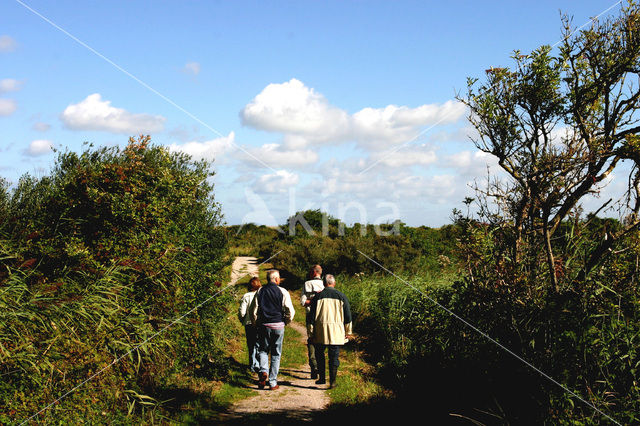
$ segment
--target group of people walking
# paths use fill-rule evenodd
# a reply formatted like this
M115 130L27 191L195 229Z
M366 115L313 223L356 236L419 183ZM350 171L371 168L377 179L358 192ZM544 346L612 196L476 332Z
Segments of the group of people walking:
M258 374L258 387L263 390L268 383L269 389L274 390L279 388L277 379L282 351L285 326L293 320L295 312L289 292L280 286L279 270L267 270L267 284L262 286L258 277L252 277L248 284L248 292L242 296L238 312L238 317L245 327L250 369ZM314 265L310 270L308 280L304 283L300 302L306 313L307 345L311 378L319 385L326 384L325 350L328 350L329 366L329 388L335 386L339 364L340 348L350 339L352 332L352 320L348 299L343 293L335 289L336 284L335 276L328 274L323 279L321 265Z

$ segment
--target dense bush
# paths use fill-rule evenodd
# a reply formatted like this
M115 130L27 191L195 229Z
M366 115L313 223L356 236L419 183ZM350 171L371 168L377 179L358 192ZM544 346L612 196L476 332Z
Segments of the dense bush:
M461 236L461 257L468 258L468 275L451 286L434 286L432 278L419 275L411 278L408 283L420 289L421 294L399 280L375 277L344 278L341 288L349 295L356 320L356 330L365 337L366 347L378 364L381 377L410 405L419 404L443 415L454 413L483 422L528 423L598 424L607 420L593 409L445 311L443 307L458 315L616 420L625 424L637 423L640 410L640 355L638 348L640 333L640 300L637 263L639 254L637 235L629 235L619 248L617 255L609 258L595 274L573 286L564 285L559 293L549 293L545 283L522 274L521 266L513 262L502 248L507 237L504 229L468 221ZM582 244L593 244L605 221L615 226L615 221L589 219L564 226L565 258L572 254L575 263Z
M208 164L150 145L148 136L130 141L126 149L87 147L83 153L61 152L50 175L37 180L25 175L14 190L0 189L0 368L0 403L4 408L1 421L23 420L95 374L102 373L39 416L49 419L77 418L82 411L89 419L156 403L143 394L152 391L159 378L178 368L185 372L210 375L223 370L222 352L225 332L218 324L225 315L225 297L214 298L166 330L167 325L219 291L218 275L224 265L225 237L220 225L220 211L207 180L212 174Z

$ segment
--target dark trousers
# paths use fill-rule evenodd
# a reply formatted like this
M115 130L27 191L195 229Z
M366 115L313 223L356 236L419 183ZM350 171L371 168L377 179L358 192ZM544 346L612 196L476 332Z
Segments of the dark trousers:
M340 349L341 345L334 345L314 344L315 350L315 357L317 362L318 372L321 378L325 377L326 368L325 363L325 348L328 348L329 368L334 367L336 371L340 363L339 359Z
M252 371L257 372L259 369L258 351L257 342L257 330L255 326L251 325L245 325L245 330L246 340L249 358L249 366Z
M317 361L315 355L315 347L313 343L309 343L309 341L311 337L310 325L311 324L307 323L307 345L309 364L310 367L312 372L317 371Z

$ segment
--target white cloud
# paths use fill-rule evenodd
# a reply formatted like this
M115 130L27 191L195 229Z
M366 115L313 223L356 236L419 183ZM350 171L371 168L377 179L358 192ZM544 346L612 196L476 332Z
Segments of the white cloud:
M10 52L14 50L17 46L17 42L11 37L7 35L3 35L1 36L0 37L0 52Z
M79 103L69 105L61 115L61 119L68 128L75 130L91 130L130 134L153 133L162 131L166 120L164 117L157 115L131 113L123 109L111 106L111 101L103 100L98 92L89 96Z
M318 93L313 88L308 88L300 81L295 78L281 84L270 84L247 105L240 113L243 124L259 129L276 132L291 133L315 140L324 141L343 138L349 125L349 118L347 113L330 105L324 96Z
M370 158L376 163L392 167L405 167L417 165L425 166L437 163L437 156L435 150L423 146L416 148L410 148L404 147L396 151L388 152L382 152L374 153Z
M499 166L496 157L488 153L478 150L473 152L465 150L447 156L443 164L448 167L456 169L460 175L471 177L483 177L487 175L487 166L493 176L498 172Z
M246 205L242 207L250 207L251 211L247 212L243 217L241 223L244 224L251 223L264 224L268 226L278 226L277 221L273 215L264 199L249 188L245 187L245 193Z
M307 147L308 142L306 138L298 135L290 134L285 134L283 140L283 147L289 149L298 149Z
M441 129L438 127L428 132L428 140L432 143L461 142L468 143L479 138L476 128L470 125L463 125L454 129L448 128Z
M54 146L52 142L48 140L35 140L30 143L29 148L24 153L30 156L39 156L47 154L52 152Z
M22 82L14 79L7 78L0 80L0 95L10 92L19 91L22 85ZM13 99L4 98L0 98L0 116L7 116L12 114L16 111L17 107L17 102ZM0 37L0 52L2 49L2 37Z
M172 144L168 146L169 150L173 152L183 152L192 156L196 160L206 160L208 161L217 160L235 147L235 132L229 132L228 136L202 142L193 141L182 144Z
M17 105L16 101L12 99L0 98L0 117L3 116L7 116L12 114L16 111L17 107Z
M316 181L312 186L323 188L323 195L334 196L340 194L349 198L358 197L362 199L379 199L407 201L419 199L424 203L435 202L439 203L451 201L457 190L458 183L455 176L450 175L422 176L402 172L390 174L378 175L374 177L366 176L338 174L327 178L321 181Z
M315 163L318 159L318 154L312 150L306 149L294 150L296 149L288 149L279 144L265 144L259 147L246 147L235 152L232 158L243 163L248 163L262 167L268 166L274 168L293 168L305 166ZM193 141L182 144L172 144L167 147L172 151L178 151L186 153L190 155L197 160L204 159L210 161L215 159L219 163L221 158L238 147L235 141L235 132L230 132L228 136L203 142Z
M557 149L566 149L568 145L575 144L578 138L578 144L584 144L576 130L570 127L558 126L553 129L550 134L551 143L551 147Z
M194 75L194 76L199 74L201 70L201 66L200 63L196 62L189 62L185 64L182 71L188 74Z
M448 161L449 165L455 168L462 169L466 169L470 167L472 163L472 155L470 151L466 150L465 151L461 151L453 154L448 157ZM473 155L476 155L482 151L478 151Z
M41 122L37 122L33 124L32 128L37 131L41 132L45 132L48 131L51 127L51 125L47 123Z
M8 79L4 79L0 80L0 94L17 91L21 89L22 85L22 82L14 79L6 78Z
M447 203L456 203L463 199L470 192L466 177L449 171L443 171L438 173L418 174L407 168L396 168L384 167L377 169L376 173L360 173L366 161L355 158L350 158L340 161L330 160L317 170L321 177L315 179L305 188L305 192L313 192L336 202L349 202L357 199L366 204L374 200L395 201L401 209L417 204L423 206L428 210L430 204L443 205Z
M450 100L441 105L430 104L414 108L403 106L390 105L384 108L364 108L352 116L354 137L365 145L377 149L387 148L389 144L399 144L411 141L418 137L423 126L442 124L448 124L458 121L465 111L464 105L456 101Z
M401 197L419 198L433 200L438 203L443 203L452 200L457 191L458 186L460 183L456 181L456 176L445 174L444 175L426 176L409 176L399 179L395 182L396 194Z
M389 105L383 108L365 108L351 115L341 109L331 105L323 95L296 79L279 84L270 84L248 104L240 113L243 124L262 130L284 133L285 143L299 148L315 143L355 141L365 148L376 149L385 149L391 144L407 142L418 136L423 126L456 123L466 111L465 106L456 101L448 101L441 105L433 104L410 108L406 106Z
M325 197L342 194L350 197L371 198L384 198L391 195L393 177L389 168L382 168L376 173L360 173L366 162L362 159L349 158L339 161L334 159L325 162L319 170L321 177L313 181L310 186L316 191L320 192Z
M279 170L274 173L262 175L258 179L255 185L255 188L257 192L271 193L286 192L289 187L297 185L299 181L299 177L297 174L289 172L285 170Z
M258 148L247 148L248 153L252 155L247 159L262 165L267 164L272 167L293 168L311 165L318 161L318 154L312 150L306 149L283 149L283 145L275 144L265 144ZM241 157L244 154L238 153ZM263 162L261 164L258 160Z

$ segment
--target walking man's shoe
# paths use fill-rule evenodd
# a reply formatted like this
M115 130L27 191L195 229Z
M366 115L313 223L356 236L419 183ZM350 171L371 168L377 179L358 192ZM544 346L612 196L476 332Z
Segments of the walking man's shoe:
M280 389L278 388L281 387L277 384L273 386L270 386L269 389L273 391L274 390Z
M266 372L261 372L257 374L259 375L258 385L259 389L264 389L268 377Z

